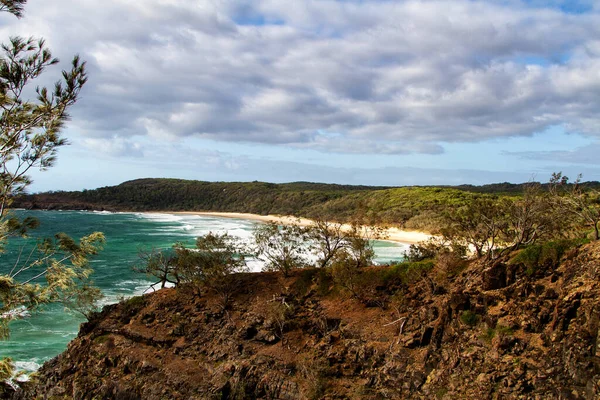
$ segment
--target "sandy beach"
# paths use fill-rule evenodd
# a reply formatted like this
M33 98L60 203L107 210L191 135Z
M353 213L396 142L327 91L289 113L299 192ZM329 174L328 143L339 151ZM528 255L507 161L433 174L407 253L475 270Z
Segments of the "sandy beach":
M313 220L289 216L267 215L262 215L246 213L220 212L207 212L185 211L176 212L170 211L166 211L163 213L176 214L184 214L191 215L210 216L239 219L250 220L262 222L273 222L284 225L294 223L304 226L308 226L312 224ZM386 236L384 240L394 241L395 242L412 244L429 239L432 236L426 232L402 230L398 228L388 228L383 231ZM345 229L349 229L349 225L345 225Z

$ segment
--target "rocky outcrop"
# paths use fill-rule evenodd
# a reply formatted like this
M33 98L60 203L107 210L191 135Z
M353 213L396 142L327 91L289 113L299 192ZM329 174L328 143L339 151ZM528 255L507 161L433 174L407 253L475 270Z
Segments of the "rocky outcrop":
M376 287L390 298L379 307L369 307L336 291L327 291L317 272L303 271L287 279L275 273L236 275L238 289L226 311L217 297L185 288L164 290L107 307L81 328L81 332L64 353L44 365L35 380L19 394L20 398L61 399L291 399L413 399L596 399L600 397L600 242L572 251L556 270L549 267L529 277L521 267L502 262L491 267L473 264L456 276L441 276L436 270L402 288Z

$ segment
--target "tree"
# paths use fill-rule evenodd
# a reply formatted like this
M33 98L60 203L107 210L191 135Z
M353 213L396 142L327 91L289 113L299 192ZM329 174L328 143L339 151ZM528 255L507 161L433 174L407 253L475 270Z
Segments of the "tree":
M343 245L331 260L331 274L335 283L349 292L355 297L366 304L371 302L372 287L368 272L365 268L372 265L375 254L371 240L381 239L384 237L382 228L365 226L358 220L354 220L350 226L345 228L345 237Z
M372 240L382 239L384 235L381 228L365 226L360 223L360 221L353 221L346 234L346 244L344 252L346 253L348 259L353 263L356 269L366 267L372 264L375 254L372 243Z
M561 222L562 217L553 206L552 201L547 191L544 191L539 183L531 182L524 187L523 197L514 200L506 199L502 200L501 208L503 209L506 220L502 227L502 236L505 243L509 245L509 250L515 250L523 246L531 245L541 240L550 240L561 234L564 229L564 223Z
M577 223L593 230L594 240L600 240L600 193L596 190L586 190L581 183L581 174L572 184L568 184L569 178L559 172L553 174L549 184L550 190L554 200L554 205L561 211L575 218Z
M494 251L500 243L501 235L506 221L504 217L506 211L503 206L505 204L488 197L478 197L470 201L465 205L456 209L447 212L445 216L445 225L441 230L443 235L449 242L459 246L471 247L479 259L485 255L488 259L494 258Z
M96 308L96 303L103 296L89 279L92 272L88 262L89 256L96 254L103 247L104 237L102 233L96 232L83 238L78 242L62 233L40 241L34 248L26 252L22 248L17 260L12 266L3 266L10 268L9 272L0 274L0 338L4 339L9 336L9 323L13 320L21 318L45 304L56 302L60 302L88 317ZM12 374L13 369L11 359L0 360L0 371L7 371L8 375L0 373L0 380L7 380Z
M209 289L216 293L220 300L221 307L225 310L229 303L230 296L236 288L235 282L231 279L234 273L248 272L248 270L245 259L240 246L236 239L226 234L214 234L210 231L209 234L198 238L196 244L197 252L202 256L203 266L202 283Z
M18 18L22 17L22 13L24 9L24 5L26 4L27 0L0 0L0 12L8 12L13 14Z
M308 236L314 243L318 258L317 260L319 267L324 268L330 265L336 254L347 246L349 235L344 229L343 224L329 221L321 218L316 218L308 230Z
M234 282L231 278L233 274L247 271L246 263L240 247L236 239L226 234L216 234L209 232L208 234L197 239L195 249L188 249L181 245L175 246L175 258L176 272L181 281L191 283L197 288L205 288L216 293L220 300L222 308L226 309L231 295L235 288Z
M176 258L177 272L182 282L189 282L206 286L215 285L224 277L237 272L244 272L246 265L245 259L236 239L227 234L217 234L210 232L206 235L196 239L196 249L189 249L179 245L175 246Z
M133 268L134 271L146 274L158 278L158 281L151 286L155 285L160 284L160 288L165 288L168 282L176 286L180 283L180 278L177 269L177 260L176 253L173 252L161 251L154 249L150 251L141 250L138 255L141 263Z
M1 45L0 72L0 252L11 236L26 236L29 230L37 227L37 221L31 218L21 220L8 210L14 196L24 191L32 181L28 174L34 167L44 171L54 164L58 148L68 143L61 136L61 131L69 117L68 110L78 99L81 89L87 80L85 65L78 56L74 57L69 70L62 72L62 80L56 82L52 90L42 87L35 88L36 100L25 98L30 86L47 68L58 63L47 48L43 39L11 37L8 44ZM88 279L91 271L86 260L101 248L104 238L101 233L93 233L77 242L64 234L59 234L52 238L43 240L27 254L20 256L15 264L7 267L0 275L0 336L6 338L10 321L23 315L23 310L33 310L46 303L60 301L82 304L97 298L98 292L92 289ZM8 12L20 18L27 0L0 0L0 12ZM2 378L12 371L9 361L3 360L0 370L5 371Z
M24 98L25 89L49 67L59 62L46 47L43 39L11 37L9 43L0 46L4 54L0 59L0 107L2 111L0 118L0 216L4 235L12 232L7 226L6 210L15 195L22 193L32 181L27 174L32 168L47 169L54 164L58 148L68 143L61 135L61 131L69 117L67 111L78 99L81 89L87 80L85 65L77 54L73 59L70 71L62 71L63 80L55 83L54 88L50 91L45 87L36 87L37 102ZM1 0L0 11L6 11L20 17L26 0Z
M350 260L358 268L370 265L375 254L372 245L371 241L384 238L383 228L363 225L361 221L356 220L348 224L344 224L328 221L324 219L318 218L310 225L306 229L307 236L311 243L311 250L316 251L318 266L322 268L329 266L344 253L343 258Z
M265 263L265 269L273 271L280 271L287 277L293 269L305 267L308 263L306 256L311 251L311 246L307 229L295 224L289 225L279 226L275 223L256 224L253 234L254 238L254 245L253 252L257 258Z
M69 116L66 111L77 101L80 90L87 80L85 65L77 56L73 59L71 71L63 71L64 82L58 81L51 93L47 88L36 88L37 102L32 102L22 97L26 87L48 67L57 63L58 59L52 57L43 40L25 39L17 37L11 37L10 44L1 46L4 56L0 61L0 107L2 111L0 119L0 216L4 217L6 210L14 196L24 191L31 181L27 174L32 168L47 169L55 163L57 149L67 143L60 133Z

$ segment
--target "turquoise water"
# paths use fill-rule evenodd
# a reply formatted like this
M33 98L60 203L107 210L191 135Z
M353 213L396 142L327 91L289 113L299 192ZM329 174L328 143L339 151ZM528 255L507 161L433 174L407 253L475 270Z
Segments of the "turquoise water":
M31 238L26 241L19 239L12 240L6 253L0 255L0 273L7 273L18 253L18 248L35 243L35 237L46 237L62 231L77 239L98 230L106 235L105 249L91 261L94 271L93 280L105 295L103 302L107 304L116 302L119 298L142 294L153 283L151 279L132 270L138 259L139 249L161 249L170 247L175 241L193 245L196 237L211 232L228 233L245 241L250 239L255 222L240 219L187 215L91 212L67 211L16 211L21 216L30 215L40 219L40 228L32 233ZM63 306L53 305L40 312L11 324L11 336L9 340L0 342L0 356L10 356L21 370L34 371L45 361L65 350L68 342L76 336L79 326L83 319L80 315L64 310ZM383 263L400 259L407 246L399 243L378 241L374 243L377 262ZM260 261L249 260L249 267L256 271L261 269Z

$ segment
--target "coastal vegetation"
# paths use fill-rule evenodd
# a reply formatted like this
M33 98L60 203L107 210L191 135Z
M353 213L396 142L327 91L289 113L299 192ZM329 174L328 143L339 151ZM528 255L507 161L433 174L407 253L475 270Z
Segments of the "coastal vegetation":
M332 202L354 204L358 199L389 216L395 205L414 206L413 216L436 224L432 240L411 246L404 262L373 267L370 240L377 237L377 229L368 225L381 219L375 213L340 212L341 217L331 220L315 214L312 226L264 224L256 227L253 248L242 247L226 235L209 235L198 238L194 249L175 244L171 250L142 254L140 271L154 275L163 287L169 281L177 287L107 307L102 313L93 314L68 352L43 368L38 379L21 393L74 393L82 388L100 398L294 398L325 398L360 393L363 398L393 397L466 398L521 396L595 398L600 391L599 371L590 350L598 340L599 322L591 317L597 308L600 289L597 283L600 255L593 222L600 205L597 189L557 174L549 184L521 184L521 191L501 194L467 192L453 188L340 189ZM244 274L244 254L253 254L268 262L270 272ZM208 378L203 385L181 373L181 364ZM166 394L155 383L174 385L179 391ZM101 368L101 377L91 379L93 368ZM242 204L243 191L233 197ZM348 228L340 223L355 218ZM272 193L286 193L275 185ZM409 219L402 226L416 224Z
M524 266L526 275L533 275L541 268L556 268L564 255L572 249L597 238L597 215L600 211L600 194L594 189L581 190L578 184L569 185L568 178L559 173L554 175L549 185L530 183L523 186L523 192L518 196L501 196L481 195L453 202L447 201L436 217L438 224L438 234L427 241L411 245L405 256L405 261L387 268L371 268L374 254L370 240L384 238L381 227L367 225L361 220L355 220L349 225L318 218L306 227L295 223L280 226L276 223L260 224L256 226L251 243L243 248L212 234L199 238L197 248L190 252L178 244L169 263L170 269L152 267L154 257L146 258L146 271L159 277L164 287L170 273L176 277L175 284L193 281L189 278L181 280L183 270L208 271L221 264L221 273L214 278L208 273L200 273L202 286L210 287L212 280L226 281L228 275L239 271L244 262L243 254L251 254L264 262L264 271L275 271L288 278L295 270L321 268L317 279L334 284L337 288L366 304L389 304L394 293L398 295L400 288L422 280L435 269L435 276L429 278L428 288L433 294L450 279L460 273L470 263L478 263L483 269L499 262ZM382 287L389 288L383 294L377 291ZM164 260L162 252L157 259Z
M28 86L56 62L43 40L15 38L1 48L0 79L0 252L16 237L26 237L37 225L36 219L15 217L10 208L133 211L222 211L289 215L313 219L312 225L266 223L255 226L251 243L243 246L228 234L209 234L197 238L193 249L176 242L171 248L141 252L137 271L153 276L162 290L95 309L101 292L91 283L89 259L104 245L104 236L97 231L76 241L62 232L21 250L14 265L4 265L0 277L0 338L8 338L10 322L50 302L61 302L88 318L66 352L49 362L22 389L10 385L14 369L9 359L0 360L0 380L10 383L0 390L0 397L73 399L308 398L596 398L600 397L600 191L600 183L569 179L557 172L546 185L537 183L444 187L369 187L298 182L285 184L204 182L173 179L139 179L116 186L75 192L24 193L31 183L28 173L32 168L48 169L53 165L58 149L66 144L60 133L87 77L85 65L77 56L53 90L38 87L36 100L25 99ZM433 233L431 240L410 246L402 262L374 266L372 240L381 238L386 224ZM1 0L0 10L21 17L26 0ZM246 254L265 262L265 272L247 274Z
M194 249L176 243L171 250L142 253L139 271L155 276L162 287L171 282L177 288L123 301L91 316L69 351L41 369L39 378L21 391L24 397L42 393L74 393L82 388L100 398L294 398L324 398L361 393L362 398L454 398L533 397L596 398L600 392L600 370L594 357L600 324L594 313L598 306L600 251L596 234L600 199L596 185L570 181L558 172L548 184L531 183L520 185L520 191L485 193L448 188L346 188L322 186L308 195L317 200L319 191L329 188L332 197L286 214L314 215L311 226L264 224L257 226L250 246L242 246L226 235L211 234L198 238ZM378 224L393 213L395 207L407 207L412 217L398 225L405 227L434 225L435 237L410 247L403 262L374 267L370 240L379 237ZM175 182L192 187L217 185L222 191L237 185L229 211L252 211L241 208L246 189L270 187L270 200L297 192L293 184L281 185ZM68 199L70 194L52 193L21 198L60 208L78 203L43 202ZM264 259L269 270L258 274L244 274L245 253ZM181 365L193 366L195 373L208 377L203 385L181 373ZM177 392L164 394L164 382L178 388ZM339 217L332 219L322 218L325 209ZM99 378L90 379L94 367L102 370ZM298 184L305 191L311 184Z
M348 187L309 184L215 183L173 180L141 180L92 191L48 193L21 197L14 203L24 207L129 210L183 210L252 212L289 214L314 218L312 226L265 224L257 225L251 246L241 246L226 235L209 235L198 238L194 249L176 243L171 250L143 252L139 271L155 276L162 287L171 282L176 288L111 306L90 318L68 356L59 357L41 371L41 377L21 393L72 393L82 387L100 398L211 398L317 398L341 396L359 392L367 398L409 398L417 394L427 397L471 398L513 395L544 395L591 398L600 394L599 368L590 366L590 349L598 338L598 321L588 318L598 306L598 218L600 197L595 183L582 184L557 173L548 184L526 183L518 190L485 192L439 187L384 188ZM404 262L373 267L371 242L385 223L436 233L429 241L410 246ZM191 363L209 377L205 386L184 378L173 380L180 363ZM252 254L266 262L267 271L257 274L244 274L244 254ZM553 379L539 380L540 370L546 371L568 358L570 369L553 369ZM180 391L166 395L154 385L156 381L175 384ZM163 364L155 357L172 350L175 362ZM90 361L71 352L101 354L102 360ZM95 365L101 365L103 378L87 379ZM151 190L155 187L171 200L171 205ZM307 352L305 343L314 343L316 350ZM492 384L506 378L506 387ZM91 201L103 195L107 203ZM122 379L135 371L136 379ZM371 354L359 359L351 354ZM523 359L541 360L535 365ZM456 368L465 359L468 366ZM71 374L66 366L76 364ZM279 209L278 201L288 201Z
M461 262L443 257L441 251L432 259L409 261L390 266L363 267L348 274L337 274L335 267L294 269L286 276L279 272L228 275L232 282L226 309L216 291L197 291L195 284L186 284L112 305L92 317L66 352L45 365L34 379L17 394L17 398L83 398L87 397L141 399L275 398L298 399L349 398L381 399L386 398L478 399L483 398L555 398L596 399L600 393L600 366L597 361L598 322L600 241L587 244L550 242L530 245L491 261L484 258Z
M323 184L300 182L284 184L276 184L260 182L208 182L171 179L138 179L115 186L72 192L51 192L20 196L15 199L14 206L30 209L55 209L133 211L208 211L253 213L263 215L288 215L340 222L350 222L359 218L367 224L395 225L403 228L438 233L442 216L446 211L460 208L479 198L496 199L514 199L523 197L530 184L499 184L479 186L433 187L403 187L395 188ZM600 182L585 182L577 186L586 193L600 188ZM548 192L549 184L540 184L540 189ZM575 187L567 183L564 188Z
M245 261L243 247L239 244L237 239L227 234L218 234L211 233L197 238L195 248L188 248L180 243L175 243L171 249L161 250L141 251L139 255L140 261L134 270L154 277L159 280L153 286L163 289L169 284L175 287L186 284L194 287L197 295L201 295L205 290L217 293L220 297L223 309L227 307L229 295L233 289L231 282L230 275L248 271Z
M307 258L311 245L307 243L308 237L308 229L295 224L280 226L275 223L257 225L254 230L252 244L250 250L256 257L264 263L266 270L281 272L284 276L288 276L292 270L309 266Z

